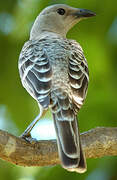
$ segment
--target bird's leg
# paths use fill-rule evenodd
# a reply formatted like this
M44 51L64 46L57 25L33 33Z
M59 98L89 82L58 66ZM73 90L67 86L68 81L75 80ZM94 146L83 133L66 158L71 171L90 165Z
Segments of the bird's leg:
M27 139L29 138L30 139L31 138L31 134L30 133L33 128L40 119L44 116L48 109L42 109L41 107L39 115L36 117L26 129L20 136L21 138L29 140Z

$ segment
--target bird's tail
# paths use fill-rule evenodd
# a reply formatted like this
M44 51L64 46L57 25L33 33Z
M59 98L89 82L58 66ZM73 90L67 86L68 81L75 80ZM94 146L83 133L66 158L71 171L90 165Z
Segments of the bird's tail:
M74 111L71 103L67 95L67 93L63 92L59 89L56 89L58 90L53 91L51 95L52 102L51 103L51 108L53 116L54 122L57 138L58 150L60 159L61 159L62 166L66 169L70 171L75 171L81 173L85 172L86 170L86 163L83 151L81 145L79 132L78 127L77 116Z

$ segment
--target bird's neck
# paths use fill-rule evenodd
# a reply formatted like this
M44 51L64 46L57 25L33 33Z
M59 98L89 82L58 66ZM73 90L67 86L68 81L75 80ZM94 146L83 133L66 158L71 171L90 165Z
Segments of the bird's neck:
M61 37L66 38L66 35L63 36L63 35L49 31L44 30L40 32L36 32L32 33L34 34L30 33L30 40L34 40L47 37L51 37L60 38Z
M39 22L38 19L40 17L37 17L32 27L30 34L30 40L40 39L40 37L48 35L49 37L49 35L51 36L55 36L53 37L57 36L61 37L66 38L66 35L62 29L62 33L60 30L59 32L57 28L50 28L51 26L50 27L48 23L48 27L47 24L44 23L40 20Z

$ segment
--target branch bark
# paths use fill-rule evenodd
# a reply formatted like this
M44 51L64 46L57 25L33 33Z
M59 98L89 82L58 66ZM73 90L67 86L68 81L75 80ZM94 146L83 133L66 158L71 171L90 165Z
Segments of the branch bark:
M45 140L32 143L30 143L19 137L14 136L2 130L0 130L0 158L4 160L8 161L14 164L24 166L44 166L51 165L60 164L60 159L59 161L58 154L56 140ZM83 148L85 152L86 158L96 158L106 156L116 156L117 154L117 128L111 128L99 127L94 129L93 129L81 134L81 141Z

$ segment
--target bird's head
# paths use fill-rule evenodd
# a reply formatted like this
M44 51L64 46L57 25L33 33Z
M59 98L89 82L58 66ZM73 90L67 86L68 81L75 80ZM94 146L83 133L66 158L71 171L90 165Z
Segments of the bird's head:
M91 11L85 9L75 8L69 6L64 4L57 4L48 7L43 10L42 11L36 19L32 28L31 32L31 36L36 36L45 31L47 31L51 32L56 33L64 37L65 37L68 31L77 23L81 20L85 18L91 17L96 15L95 14L95 13Z

